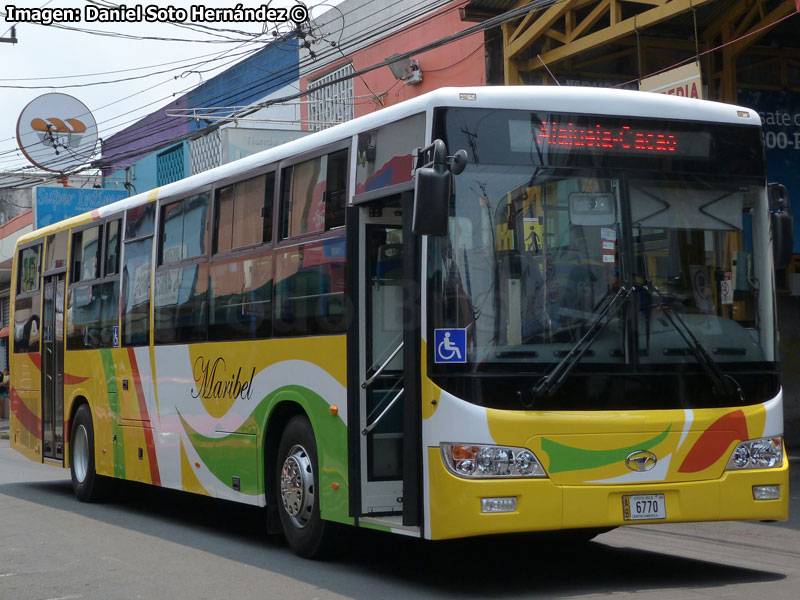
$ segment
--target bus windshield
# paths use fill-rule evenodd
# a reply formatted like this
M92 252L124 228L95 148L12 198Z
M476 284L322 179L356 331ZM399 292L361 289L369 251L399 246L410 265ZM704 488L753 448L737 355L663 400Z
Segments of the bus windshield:
M504 408L597 409L697 407L762 402L777 390L771 267L759 131L754 128L713 126L531 113L452 109L439 112L439 133L452 152L464 147L471 158L464 173L457 175L448 236L430 238L428 274L430 366L438 385L478 404ZM546 379L563 372L563 382L554 385Z

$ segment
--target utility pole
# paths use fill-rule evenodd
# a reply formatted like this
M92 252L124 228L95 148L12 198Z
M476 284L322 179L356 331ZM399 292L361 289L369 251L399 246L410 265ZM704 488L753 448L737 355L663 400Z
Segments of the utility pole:
M17 44L16 29L14 25L10 29L10 37L6 38L7 37L0 37L0 42L5 43Z

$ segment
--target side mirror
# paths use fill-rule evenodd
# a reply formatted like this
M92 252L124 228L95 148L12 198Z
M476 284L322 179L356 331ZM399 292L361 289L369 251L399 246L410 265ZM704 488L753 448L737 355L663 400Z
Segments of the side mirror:
M767 183L767 188L769 208L772 211L788 211L791 215L791 211L789 203L788 190L782 183Z
M422 235L446 235L448 231L449 206L451 175L448 169L439 169L435 167L425 167L417 170L416 175L412 229L415 234Z
M465 149L461 149L454 154L452 158L452 163L451 170L454 175L460 175L464 170L468 162L468 155Z
M452 166L448 160L446 145L443 141L437 139L429 147L416 149L415 190L412 229L415 234L440 236L448 234L448 225L452 174L458 175L463 172L468 160L466 151L461 150L452 157Z
M772 239L773 262L776 269L785 269L791 262L794 243L793 237L794 229L787 189L784 185L777 183L768 183L768 196L770 211L770 223Z
M774 267L777 269L785 269L791 262L793 250L793 220L792 216L785 212L774 212L770 214L770 222L772 233L772 243Z

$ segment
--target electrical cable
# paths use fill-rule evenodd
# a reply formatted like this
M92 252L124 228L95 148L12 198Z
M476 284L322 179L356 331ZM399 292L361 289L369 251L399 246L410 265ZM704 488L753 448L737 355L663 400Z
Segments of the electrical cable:
M152 130L148 132L147 133L148 136L152 136L154 132ZM168 129L172 127L170 125L169 127L163 128L164 129ZM144 149L140 149L139 152L142 152L143 150ZM356 38L359 36L353 36ZM383 28L381 29L385 29L387 28ZM414 16L416 15L411 15ZM363 42L363 37L362 40ZM407 16L406 18L408 18ZM159 145L161 145L160 143Z
M228 92L228 95L231 95L231 93L239 94L240 92L241 91L237 90L233 92ZM365 16L358 20L356 23L367 19L367 16ZM355 36L353 36L357 38L360 37L359 32L357 32ZM409 15L412 17L417 16L415 15ZM407 18L406 15L401 15ZM361 37L361 38L363 42L363 37ZM105 124L105 122L101 123L104 124ZM421 3L419 4L423 4L425 3ZM417 5L416 4L415 9ZM385 28L386 27L382 28L385 29Z
M540 0L525 6L512 10L488 21L465 29L461 32L451 35L406 53L408 56L443 46L447 43L499 25L506 20L519 17L534 9L552 5L557 0ZM356 72L352 75L343 77L336 81L343 80L355 77L359 73L365 73L388 64L386 60ZM112 154L107 157L105 156L94 164L99 167L107 160L112 163L125 159L124 155L118 154ZM267 102L261 105L269 106L284 101L292 100L307 94L308 90L300 93ZM253 108L238 116L245 116L254 112L259 108ZM131 151L138 155L145 153L140 149ZM191 135L197 135L200 130L195 130ZM400 58L406 57L402 54Z
M110 71L73 75L62 75L24 78L0 78L0 82L11 81L49 81L63 79L71 79L87 77L91 77L143 70L171 65L175 65L203 58L221 55L228 51L214 52L196 57L139 67L133 67L125 69L117 69ZM247 54L245 52L240 54Z
M387 31L388 27L397 25L398 23L402 23L402 18L408 19L418 15L411 15L410 18L407 14L405 15L401 15L401 19L400 19L393 23L390 23L388 26L384 24L384 26L379 28L371 32L369 32L374 34L368 37L374 37L380 30ZM363 44L364 38L357 35L353 35L354 41L359 41ZM146 152L146 148L140 148L136 150L137 154L141 154ZM146 136L152 136L154 131L155 130L151 130L146 132ZM318 60L314 66L315 68L319 68ZM270 104L274 104L278 102L277 100L270 103ZM235 92L240 94L241 88ZM453 8L454 9L458 8L457 3ZM341 48L336 51L341 53ZM372 69L368 69L361 72L365 72ZM163 147L160 142L158 146ZM429 12L430 7L426 8ZM229 91L226 95L230 95ZM135 112L134 110L129 112ZM377 66L382 66L381 64ZM124 114L129 114L128 112Z

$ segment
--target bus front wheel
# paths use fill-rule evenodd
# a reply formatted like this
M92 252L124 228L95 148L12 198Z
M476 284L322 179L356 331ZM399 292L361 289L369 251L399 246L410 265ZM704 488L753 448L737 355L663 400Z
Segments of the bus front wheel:
M295 416L288 423L283 432L279 446L274 488L276 492L278 511L284 535L293 551L300 556L307 558L317 558L325 555L329 551L331 534L329 524L320 517L319 499L318 458L313 431L308 420L302 416Z
M84 502L92 502L101 499L105 489L103 477L96 475L94 449L94 435L92 418L90 409L87 404L83 404L78 409L73 419L70 431L70 467L73 490L78 499Z

